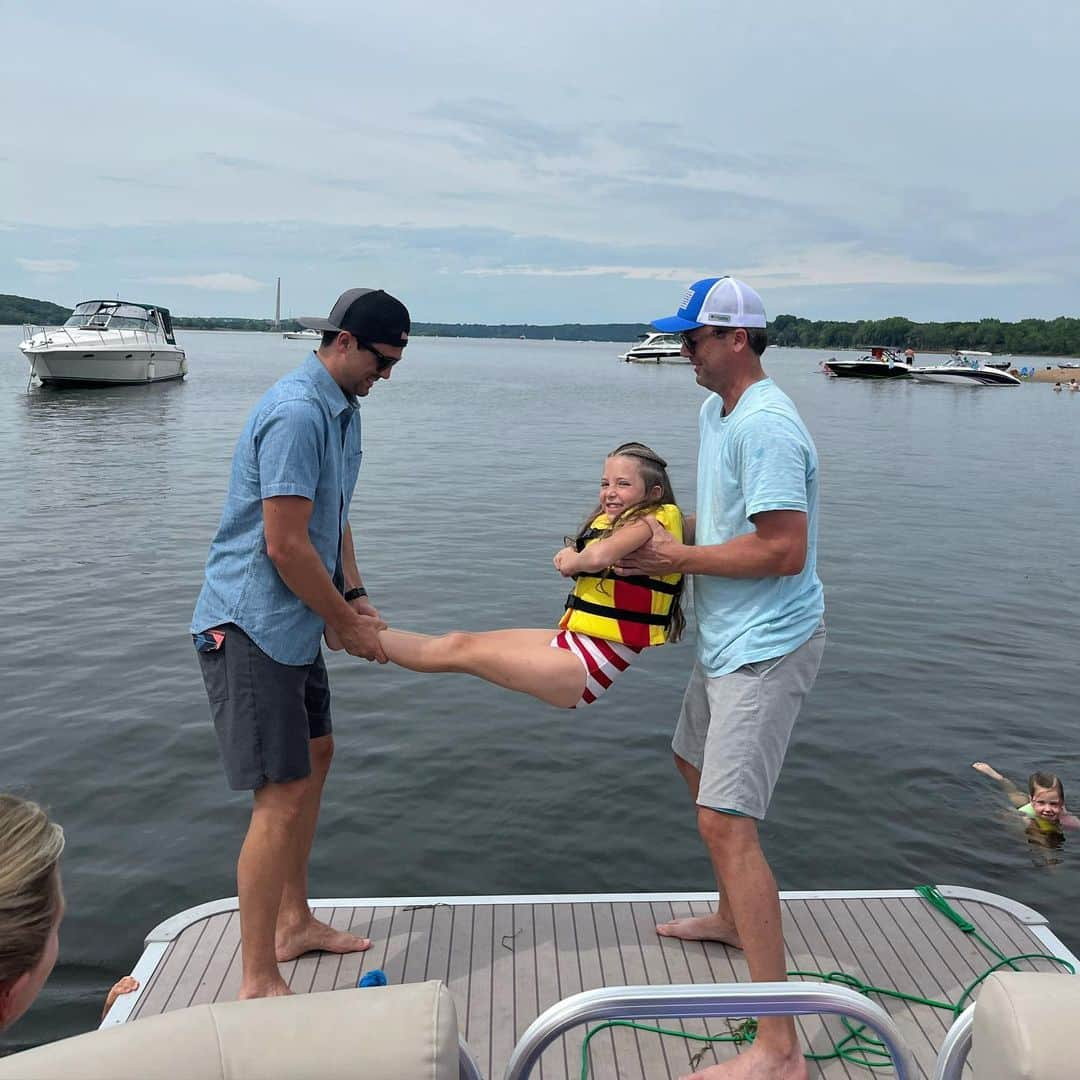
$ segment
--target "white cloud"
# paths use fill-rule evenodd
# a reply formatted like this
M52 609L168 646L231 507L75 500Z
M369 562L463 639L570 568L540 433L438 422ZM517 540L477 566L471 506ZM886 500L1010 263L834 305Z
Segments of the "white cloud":
M1007 271L971 269L942 262L916 261L902 257L858 250L854 245L822 245L788 252L766 263L724 267L722 271L747 280L760 287L889 285L900 286L1037 284L1056 280L1048 270L1019 265ZM573 267L555 267L531 264L464 269L463 274L486 277L581 278L611 276L626 280L690 282L704 275L701 268L661 266L590 265Z
M953 265L939 261L917 261L898 256L858 250L850 245L823 246L792 253L766 263L731 268L730 272L763 287L888 285L897 286L973 285L978 286L1045 283L1054 281L1054 275L1045 270L1022 265L1006 271L994 269L985 270Z
M697 276L697 271L683 268L603 265L563 268L534 265L514 265L488 268L472 268L464 270L464 274L478 276L572 277L615 276L630 280L651 280L684 282Z
M16 258L16 262L25 270L32 273L54 274L74 271L79 265L76 261L65 259L34 259Z
M220 292L252 293L266 287L266 283L261 282L246 275L228 272L209 274L152 278L153 283L186 286L197 289Z

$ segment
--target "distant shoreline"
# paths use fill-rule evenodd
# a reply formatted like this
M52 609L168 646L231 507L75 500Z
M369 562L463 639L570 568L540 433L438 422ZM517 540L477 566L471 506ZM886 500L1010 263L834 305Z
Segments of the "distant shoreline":
M957 349L987 351L999 356L1070 358L1080 357L1080 318L1028 319L1010 322L987 318L974 321L918 323L901 316L859 321L811 320L786 313L776 316L768 325L769 340L778 347L799 347L832 350L866 349L873 343L900 349L911 347L918 353L948 354ZM543 324L413 323L414 337L472 338L476 339L634 342L651 330L647 323ZM39 300L0 293L0 325L35 324L53 326L63 323L71 309ZM180 331L204 330L283 333L301 329L295 319L284 319L276 327L272 319L173 316L173 326Z

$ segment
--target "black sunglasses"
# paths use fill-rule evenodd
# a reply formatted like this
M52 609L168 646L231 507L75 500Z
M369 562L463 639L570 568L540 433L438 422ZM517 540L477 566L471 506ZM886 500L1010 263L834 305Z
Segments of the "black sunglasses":
M358 347L370 352L375 356L377 365L377 370L382 371L387 370L399 361L401 357L393 357L381 352L371 344L361 340L354 335L354 339Z
M699 339L695 339L690 336L692 332L688 331L681 332L679 335L682 345L691 357L695 356L696 348L710 336L718 337L722 337L729 333L731 328L718 328L712 327L712 335L706 335Z

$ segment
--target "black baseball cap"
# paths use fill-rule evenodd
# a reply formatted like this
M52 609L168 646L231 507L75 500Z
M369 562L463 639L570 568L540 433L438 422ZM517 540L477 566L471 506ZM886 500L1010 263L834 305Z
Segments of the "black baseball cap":
M365 288L354 288L342 293L331 310L328 318L301 317L296 320L301 326L321 331L347 331L364 342L386 344L404 347L407 343L411 324L408 310L401 302L384 291Z

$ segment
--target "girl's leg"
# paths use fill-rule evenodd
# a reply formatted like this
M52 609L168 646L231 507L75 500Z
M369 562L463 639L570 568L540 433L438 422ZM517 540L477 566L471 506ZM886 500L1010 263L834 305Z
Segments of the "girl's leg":
M535 629L513 629L475 633L456 631L438 637L387 628L379 634L380 642L389 660L400 666L419 672L458 672L471 674L503 687L528 694L557 707L568 708L578 703L585 685L585 669L579 659L570 652L549 646L556 631Z

